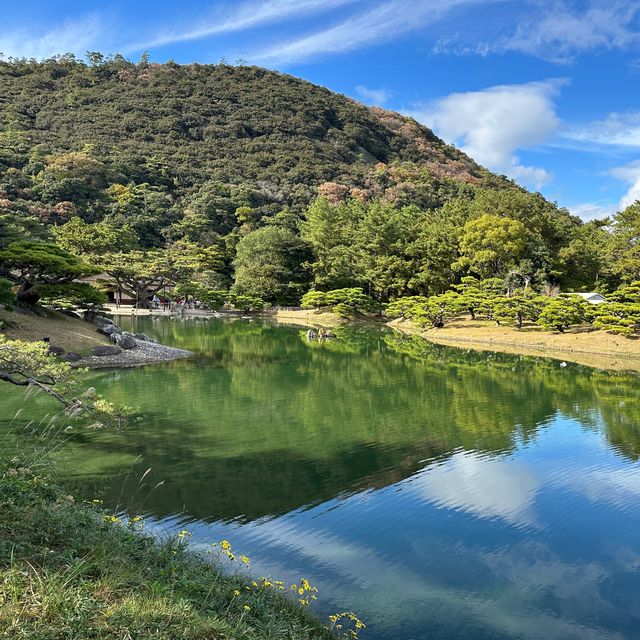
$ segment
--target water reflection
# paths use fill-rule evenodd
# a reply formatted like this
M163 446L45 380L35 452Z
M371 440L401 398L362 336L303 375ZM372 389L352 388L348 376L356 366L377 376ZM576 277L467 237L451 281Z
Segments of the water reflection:
M321 609L354 608L369 621L367 639L412 638L634 638L640 610L640 475L638 468L640 413L638 378L533 358L455 350L375 328L345 328L334 341L308 343L301 330L247 322L138 320L136 328L198 353L193 360L131 370L92 373L91 382L112 399L139 406L146 420L122 433L81 433L67 445L68 475L81 494L148 515L150 528L189 527L197 544L226 537L256 559L255 572L298 579L303 574L321 585ZM10 415L20 397L12 391L0 398L1 415ZM152 469L141 489L138 480L147 468ZM29 410L36 416L47 403Z

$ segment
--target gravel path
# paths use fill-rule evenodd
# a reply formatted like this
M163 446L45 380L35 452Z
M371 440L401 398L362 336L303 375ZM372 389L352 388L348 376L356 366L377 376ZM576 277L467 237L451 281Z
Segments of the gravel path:
M102 368L137 366L156 363L191 357L192 352L151 342L139 341L137 347L133 349L125 350L116 355L104 356L87 356L72 364L75 367Z

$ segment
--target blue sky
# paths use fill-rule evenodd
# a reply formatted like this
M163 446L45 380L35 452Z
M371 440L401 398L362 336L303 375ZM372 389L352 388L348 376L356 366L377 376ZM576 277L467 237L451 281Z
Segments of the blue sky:
M316 0L224 1L106 0L102 2L4 0L0 51L6 56L46 57L66 51L82 56L88 50L121 53L134 60L147 50L153 60L210 63L241 60L294 74L362 101L409 114L492 170L506 174L587 219L605 216L640 198L640 1L636 0Z

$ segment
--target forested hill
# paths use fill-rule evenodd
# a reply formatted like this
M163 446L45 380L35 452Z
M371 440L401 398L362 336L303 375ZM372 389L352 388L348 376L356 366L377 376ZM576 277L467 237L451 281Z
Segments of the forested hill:
M610 286L630 276L619 264L619 255L631 246L622 231L614 237L600 223L585 224L548 201L487 170L413 120L379 108L369 108L349 98L287 75L251 66L150 63L145 56L136 64L122 57L88 53L86 63L68 55L42 61L18 60L0 61L0 250L18 241L56 242L59 248L87 259L99 269L106 269L109 254L113 272L134 269L143 274L197 291L227 289L279 303L296 303L307 289L362 288L379 300L445 291L466 276L504 278L516 286L592 287L596 284ZM0 260L0 276L12 275L25 258L17 246ZM180 270L161 271L177 255L186 260ZM615 256L610 248L612 239L620 240Z
M240 182L265 183L284 191L283 197L288 200L294 185L302 185L300 197L311 196L314 186L327 181L361 184L367 168L380 162L408 161L418 163L435 174L473 183L488 181L492 177L463 153L444 143L427 128L407 118L377 108L370 109L346 97L294 77L256 67L221 65L134 64L119 58L108 62L100 61L91 66L65 59L50 62L0 65L0 89L3 128L22 133L26 145L42 144L48 153L83 149L84 144L92 144L97 155L129 165L146 165L152 157L157 163L166 163L166 169L181 185L190 186L209 178L231 184ZM157 176L143 175L151 181Z

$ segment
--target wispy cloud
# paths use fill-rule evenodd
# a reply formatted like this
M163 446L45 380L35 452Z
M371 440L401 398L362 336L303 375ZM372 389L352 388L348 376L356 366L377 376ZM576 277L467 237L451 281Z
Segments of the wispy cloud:
M424 0L417 2L413 0L392 0L383 3L366 12L352 16L338 24L323 30L282 43L278 43L263 49L244 55L250 60L260 63L277 65L305 62L322 55L342 53L363 48L372 44L390 41L405 33L423 28L438 21L458 7L489 2L491 0Z
M345 5L358 3L364 0L271 0L267 2L249 2L221 7L206 18L178 29L162 31L146 39L128 45L124 48L125 52L143 50L182 42L198 40L217 35L245 30L268 24L328 11Z
M622 113L611 113L604 120L594 121L586 125L574 127L563 132L563 137L576 142L588 145L627 147L632 149L640 148L640 110Z
M640 26L637 19L640 14L640 3L623 0L590 0L585 4L578 5L568 0L527 0L513 4L513 8L496 17L494 29L485 27L485 32L479 36L475 25L459 25L459 29L444 34L436 45L435 50L442 53L479 54L518 52L560 63L570 62L577 54L595 50L626 49L636 46L640 43ZM487 30L491 32L490 36L485 35Z
M68 20L58 25L45 30L37 31L33 30L5 31L0 37L0 52L7 57L47 58L62 53L73 53L77 55L84 55L86 51L103 45L107 36L103 20L97 13L93 13L77 20Z
M559 128L560 122L555 111L554 99L567 81L563 79L555 79L542 82L495 86L479 91L452 94L422 106L407 113L432 128L447 141L458 145L473 158L490 169L504 173L529 185L538 187L550 180L551 176L544 168L523 165L515 154L518 149L535 147L546 143Z
M386 103L391 96L391 92L385 88L375 89L369 88L363 85L358 85L356 88L356 93L367 103L375 105L382 105Z

